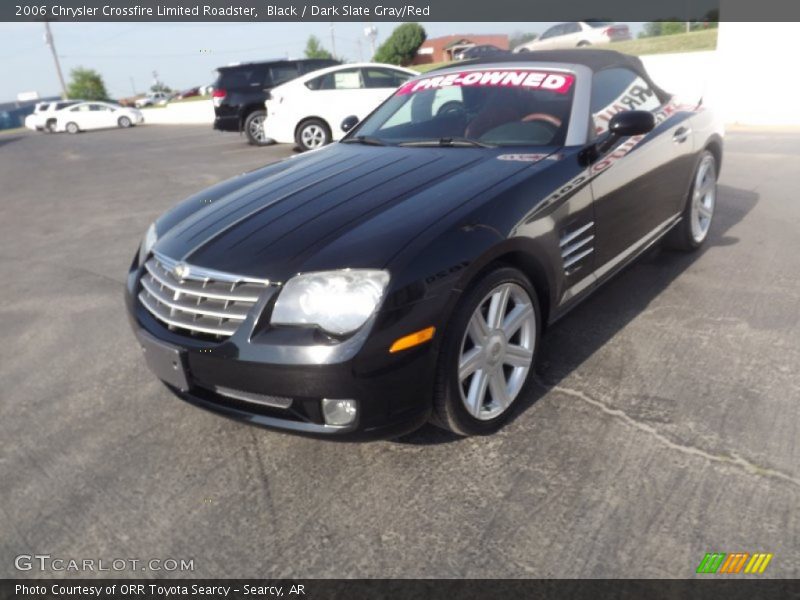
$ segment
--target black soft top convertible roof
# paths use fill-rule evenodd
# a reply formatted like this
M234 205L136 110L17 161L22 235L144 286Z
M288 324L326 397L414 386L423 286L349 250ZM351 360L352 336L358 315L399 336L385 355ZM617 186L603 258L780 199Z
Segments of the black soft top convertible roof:
M519 63L532 62L546 62L584 65L594 72L612 68L626 68L632 70L645 80L664 102L670 95L654 83L638 57L611 50L581 49L567 49L565 50L546 50L500 55L464 61L462 63L445 65L442 69L457 66L472 66L484 64L495 64L507 62Z

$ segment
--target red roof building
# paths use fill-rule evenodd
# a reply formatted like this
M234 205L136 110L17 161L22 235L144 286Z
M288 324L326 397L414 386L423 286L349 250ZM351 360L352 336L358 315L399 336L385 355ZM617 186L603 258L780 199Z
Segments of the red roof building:
M508 34L490 34L482 35L460 34L428 39L420 47L411 65L417 65L452 61L455 53L473 46L489 44L504 50L509 50Z

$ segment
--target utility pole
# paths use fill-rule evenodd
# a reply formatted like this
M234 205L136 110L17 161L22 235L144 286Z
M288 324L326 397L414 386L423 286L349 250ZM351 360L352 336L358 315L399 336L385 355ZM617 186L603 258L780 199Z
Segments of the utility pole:
M45 35L45 41L51 51L55 64L62 92L63 99L67 99L68 97L67 91L63 75L57 53L55 47L50 27L48 21L43 22L46 30Z
M330 26L331 40L332 54L335 59L337 56L336 51L335 40L335 36L334 23L331 23Z
M136 94L136 89L134 79L131 75L130 80L130 81L132 88L132 92L135 97Z

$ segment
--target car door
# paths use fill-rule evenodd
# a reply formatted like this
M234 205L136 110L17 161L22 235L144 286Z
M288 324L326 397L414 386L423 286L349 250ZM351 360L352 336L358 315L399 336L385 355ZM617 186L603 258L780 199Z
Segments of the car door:
M534 49L538 50L551 49L555 47L557 37L561 35L563 28L563 24L558 24L546 30L536 43Z
M345 117L355 114L360 120L371 110L372 98L364 87L361 69L357 67L351 67L330 72L310 82L311 91L308 96L304 111L307 116L322 116L329 126L334 139L339 139L343 134L339 126Z
M63 120L65 124L71 122L76 123L81 130L93 129L95 120L93 118L91 112L91 105L88 103L83 103L75 106L68 110L68 113Z
M90 112L95 123L95 128L105 128L117 126L115 112L110 106L103 104L90 104Z
M597 245L595 261L599 277L612 270L672 223L679 214L691 170L692 142L685 113L675 113L668 98L660 97L637 73L625 68L612 68L594 74L591 108L596 135L602 135L614 114L626 110L650 110L656 117L656 128L647 135L622 139L616 147L597 159L592 166L593 179L591 185L595 206Z
M577 22L562 23L561 30L561 34L553 48L570 48L575 47L581 42L582 30L580 26Z

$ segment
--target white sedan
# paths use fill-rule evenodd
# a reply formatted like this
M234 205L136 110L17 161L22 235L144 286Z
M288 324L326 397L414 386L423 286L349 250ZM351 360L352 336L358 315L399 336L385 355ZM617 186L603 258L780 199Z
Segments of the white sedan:
M121 106L105 102L94 101L92 102L85 102L60 110L55 113L56 120L55 131L64 131L73 134L86 130L117 127L127 128L142 123L144 119L142 113L138 109Z
M515 53L542 50L560 49L608 44L612 42L630 40L631 36L627 25L601 21L591 21L587 22L568 22L555 25L546 30L541 37L513 48Z
M295 143L302 151L318 148L342 137L341 123L347 116L355 116L361 121L401 85L418 73L412 70L387 64L369 63L356 63L325 68L310 73L272 89L265 104L267 116L264 122L265 137L281 143Z

